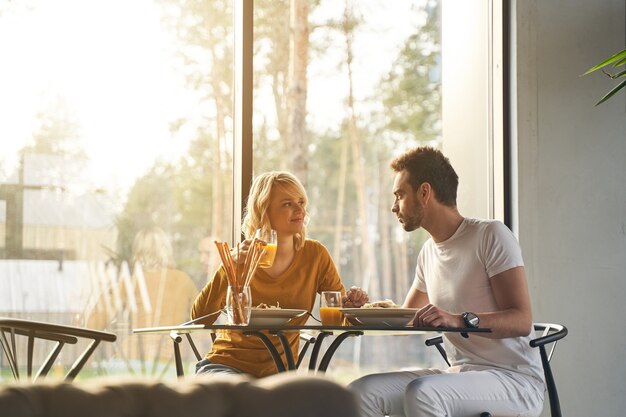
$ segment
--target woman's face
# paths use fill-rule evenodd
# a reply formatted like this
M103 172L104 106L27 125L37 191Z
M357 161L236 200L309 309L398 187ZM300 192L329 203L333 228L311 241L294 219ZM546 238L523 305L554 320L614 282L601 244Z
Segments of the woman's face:
M268 212L268 216L273 229L276 230L279 236L294 235L301 232L306 214L305 205L305 201L303 197L297 196L294 192L289 193L282 187L273 187L270 196L270 202Z

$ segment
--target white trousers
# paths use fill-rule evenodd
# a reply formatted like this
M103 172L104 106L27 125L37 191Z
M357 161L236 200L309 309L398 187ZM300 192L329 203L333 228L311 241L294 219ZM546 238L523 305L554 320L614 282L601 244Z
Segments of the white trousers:
M432 369L412 370L368 375L354 381L349 385L360 401L361 416L366 417L379 417L383 416L398 417L461 417L478 416L483 412L488 411L494 416L539 416L543 408L544 396L544 383L535 378L510 371L467 365L452 367L446 370Z

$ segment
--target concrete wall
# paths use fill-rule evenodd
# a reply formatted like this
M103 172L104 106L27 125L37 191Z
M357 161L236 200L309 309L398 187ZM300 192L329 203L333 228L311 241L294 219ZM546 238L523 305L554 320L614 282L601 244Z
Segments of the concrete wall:
M600 73L579 78L585 70L624 47L626 43L626 4L624 0L519 0L513 5L516 94L515 101L516 132L518 159L518 230L527 268L536 321L551 321L564 323L571 333L560 346L553 362L564 416L626 416L626 363L623 359L626 348L626 301L626 128L626 93L622 92L607 103L594 108L595 103L614 83Z

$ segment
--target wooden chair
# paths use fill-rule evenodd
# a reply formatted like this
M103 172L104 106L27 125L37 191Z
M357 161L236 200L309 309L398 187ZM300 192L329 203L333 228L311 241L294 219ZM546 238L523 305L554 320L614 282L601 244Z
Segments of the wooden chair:
M550 363L556 347L557 341L562 339L567 335L568 331L566 327L560 324L548 323L534 323L534 327L537 337L530 341L530 346L539 349L542 362L552 417L562 417L558 394ZM435 346L446 362L450 366L446 353L442 345L443 340L441 336L428 339L424 342L428 346ZM490 413L488 411L481 413L480 417L491 417Z
M0 318L0 343L16 381L21 379L20 369L25 365L20 364L17 341L19 336L27 338L26 369L27 377L35 381L46 376L63 348L67 344L76 344L80 338L92 341L77 359L64 377L65 381L71 381L76 377L97 347L102 341L113 342L117 339L116 334L83 328L36 321L8 318ZM36 345L44 345L43 341L56 342L50 350L46 358L34 377L32 376L36 341L42 342Z

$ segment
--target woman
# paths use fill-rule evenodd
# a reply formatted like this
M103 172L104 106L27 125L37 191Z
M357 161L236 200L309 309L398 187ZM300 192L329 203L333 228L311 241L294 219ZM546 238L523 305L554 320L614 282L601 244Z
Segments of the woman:
M278 249L273 265L266 269L257 269L250 285L253 305L264 304L294 309L313 310L317 293L327 290L343 292L345 306L358 307L367 302L367 293L354 287L346 293L328 250L321 243L306 238L307 196L303 186L296 177L286 172L268 172L258 176L252 184L243 224L243 232L247 238L239 246L239 258L243 263L257 228L268 227L277 231ZM218 333L211 350L203 361L199 362L196 367L198 373L245 373L260 378L277 372L275 364L266 348L258 338L244 336L241 332L224 331ZM228 283L225 270L221 266L196 299L191 312L192 318L201 317L224 307ZM290 332L288 336L293 354L296 359L299 340L297 332ZM293 324L303 324L308 319L304 316L293 320ZM216 318L211 317L199 322L210 325ZM279 352L283 349L274 336L274 342Z

